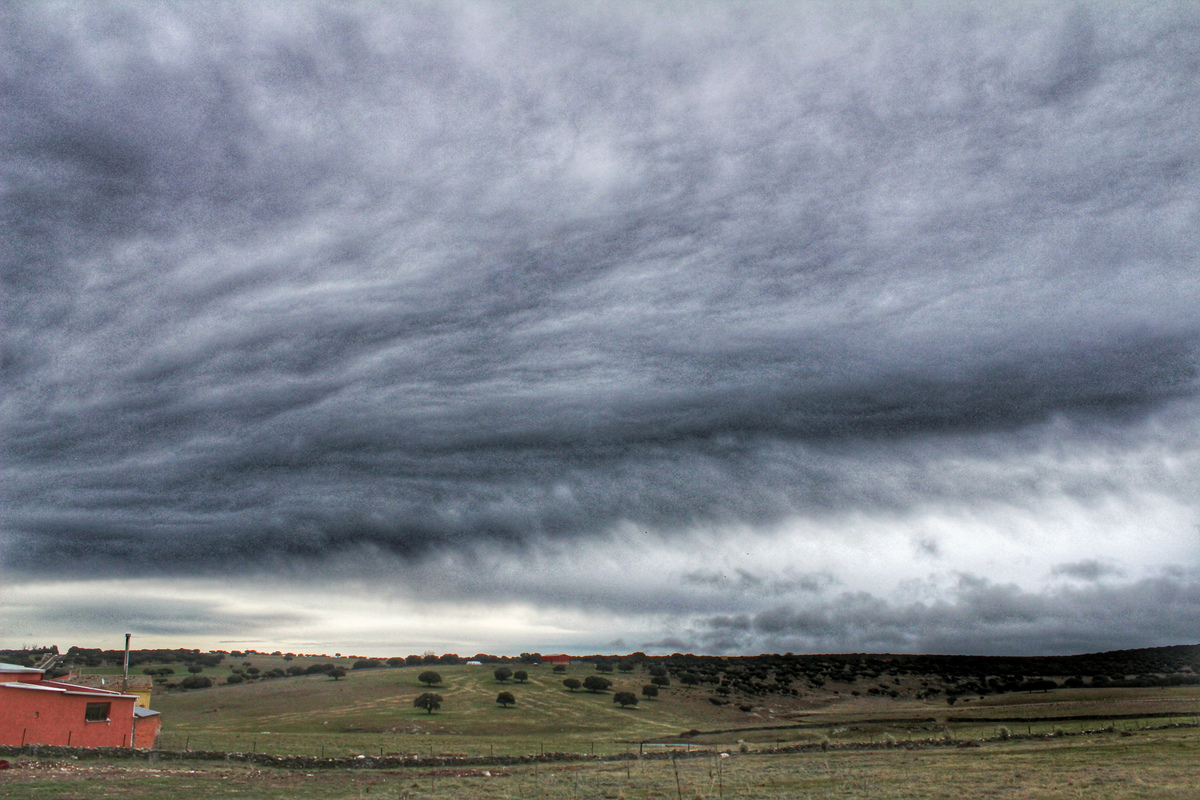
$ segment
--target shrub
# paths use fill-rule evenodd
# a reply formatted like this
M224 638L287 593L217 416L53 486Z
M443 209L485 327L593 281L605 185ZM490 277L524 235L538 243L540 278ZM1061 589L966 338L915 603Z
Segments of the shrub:
M211 679L207 677L193 675L183 679L179 682L178 686L183 689L196 689L209 688L213 685Z
M231 685L238 684L242 683L244 680L243 676L238 674L232 674L226 679L226 683Z

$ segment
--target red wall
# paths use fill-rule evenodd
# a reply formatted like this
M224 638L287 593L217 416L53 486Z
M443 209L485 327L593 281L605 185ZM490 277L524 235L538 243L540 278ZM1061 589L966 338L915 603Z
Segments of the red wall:
M134 748L139 749L153 749L160 731L162 718L158 715L153 715L135 719L134 734Z
M80 694L21 688L19 684L0 684L0 745L37 744L88 747L131 747L135 697L111 694L85 693ZM88 702L111 702L109 721L90 722L85 720L85 709Z

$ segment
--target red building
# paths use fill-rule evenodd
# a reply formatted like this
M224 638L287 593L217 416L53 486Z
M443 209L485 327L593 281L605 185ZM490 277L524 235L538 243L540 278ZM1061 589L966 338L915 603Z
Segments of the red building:
M34 744L82 747L123 747L152 748L161 724L159 713L134 707L138 696L104 689L73 685L45 679L44 671L0 663L0 744L18 746Z
M545 655L541 658L543 663L552 664L560 664L569 665L572 659L569 655L563 654L555 654L551 655Z

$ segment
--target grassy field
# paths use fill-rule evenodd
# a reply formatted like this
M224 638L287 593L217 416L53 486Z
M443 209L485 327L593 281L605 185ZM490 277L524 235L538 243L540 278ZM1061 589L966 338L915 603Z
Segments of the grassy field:
M579 757L550 763L501 766L417 764L384 768L285 769L225 761L179 760L164 752L115 761L9 756L15 768L0 771L0 798L75 800L82 798L310 798L333 800L372 798L720 798L868 798L875 800L926 798L1194 798L1200 769L1200 728L1161 726L1200 723L1200 687L1061 689L960 698L956 701L868 696L839 684L800 696L737 697L717 707L710 688L673 686L635 708L620 709L610 693L568 692L561 680L596 674L590 665L578 664L563 675L546 666L527 666L528 682L496 682L492 666L442 665L349 671L340 681L321 675L262 680L184 692L156 692L151 704L165 719L160 751L204 750L340 757L360 755L519 756L569 752ZM639 693L649 674L613 672L613 690ZM445 704L434 715L413 707L413 698L428 690L442 695ZM264 671L288 664L280 657L254 655L252 664ZM202 671L216 680L245 665L240 660ZM443 683L429 688L417 679L426 668L440 673ZM494 702L499 691L512 692L517 704L505 710ZM591 756L629 755L627 762L587 759ZM802 752L768 752L798 744L812 745ZM1060 735L1024 739L1027 732Z
M570 692L561 684L564 677L582 678L595 672L584 665L560 675L545 665L528 667L528 682L495 681L492 666L434 666L444 680L439 686L427 687L416 679L425 668L356 670L336 681L324 675L279 679L155 697L152 706L164 714L163 748L212 749L296 754L399 753L452 753L514 755L541 752L623 753L642 741L674 736L691 729L730 728L762 720L731 707L717 708L704 700L702 689L667 688L654 700L642 698L637 708L622 709L613 703L613 693ZM613 673L613 690L640 693L648 675ZM428 690L443 696L443 705L434 715L413 707L413 699ZM512 692L516 706L504 709L495 702L499 691Z
M975 797L1044 800L1103 797L1178 800L1194 798L1200 769L1200 738L1194 728L1009 742L989 742L980 747L919 750L817 751L784 755L732 753L728 758L712 757L621 762L595 762L479 769L322 770L313 772L206 763L141 760L134 762L39 761L31 758L15 759L15 769L0 771L0 797L27 800L72 800L83 797L166 800L220 797L282 800L298 797L327 800L430 798L496 800L537 797L642 799L859 798L866 800L904 800Z
M652 700L643 698L637 708L621 709L612 703L612 693L569 692L549 666L528 667L528 683L496 682L491 666L436 666L445 682L431 689L445 698L442 708L432 715L412 706L413 698L430 689L417 681L423 667L357 670L336 681L324 675L296 677L155 696L152 706L163 713L164 725L160 748L336 756L359 754L423 754L520 755L543 752L612 754L634 751L644 742L675 742L729 748L741 741L760 746L820 741L874 741L890 735L899 741L936 737L983 738L996 736L1002 725L1017 734L1102 728L1135 729L1169 719L1200 721L1200 687L1144 689L1088 689L997 695L949 706L943 701L893 700L873 697L775 698L761 701L746 713L735 702L719 707L710 704L708 690L674 685ZM639 692L648 675L612 673L613 689ZM494 702L499 691L509 691L516 697L516 707L502 708ZM572 666L567 676L581 678L595 672L587 665ZM692 729L707 732L688 737L679 735Z

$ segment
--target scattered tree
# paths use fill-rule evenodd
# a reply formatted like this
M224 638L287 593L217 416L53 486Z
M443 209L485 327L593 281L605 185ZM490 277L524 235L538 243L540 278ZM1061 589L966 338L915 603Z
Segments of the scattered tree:
M596 663L596 670L600 672L611 672L613 668L611 664L605 661L601 661Z
M701 681L698 676L690 672L682 672L677 676L680 682L690 687L694 686Z
M561 674L567 671L566 665L562 664L556 664L553 668L553 672Z
M241 684L244 680L243 676L237 673L229 675L226 679L226 683L232 685Z
M583 687L590 692L595 693L609 689L613 683L609 679L596 675L590 675L585 678L582 684Z
M512 676L512 671L506 667L499 667L493 672L495 679L499 682L503 682Z
M433 693L424 693L417 697L413 702L414 707L424 709L431 715L442 703L442 698L439 694Z
M346 672L343 668L335 668L328 671L328 674L336 681L345 676Z
M418 677L418 680L422 683L430 685L438 684L442 682L442 678L439 673L431 670L423 671Z
M657 698L659 691L658 687L652 684L647 684L642 687L642 695L649 699Z
M513 694L507 691L503 691L497 695L496 702L506 708L510 705L515 705L515 698Z
M633 662L629 661L621 661L618 665L618 670L625 673L633 672L636 668L636 666Z
M575 678L566 678L562 682L572 693L582 686L581 681Z
M614 693L613 702L616 704L620 704L622 708L629 706L636 706L639 701L637 697L634 693L626 691L622 691Z
M188 672L194 674L198 674L202 672L204 668L200 665L194 664L187 667Z
M655 675L651 677L650 682L655 685L664 688L670 686L670 679L665 675Z
M523 683L528 680L528 673L524 670L518 670L513 673L513 679L519 682Z

